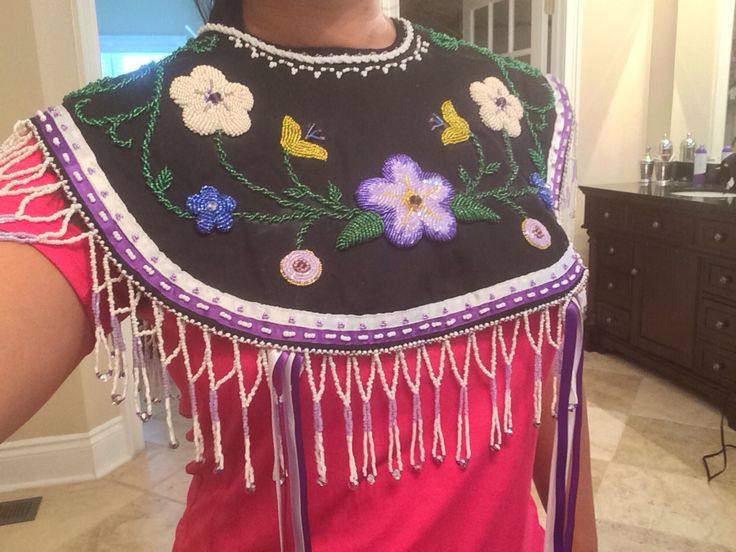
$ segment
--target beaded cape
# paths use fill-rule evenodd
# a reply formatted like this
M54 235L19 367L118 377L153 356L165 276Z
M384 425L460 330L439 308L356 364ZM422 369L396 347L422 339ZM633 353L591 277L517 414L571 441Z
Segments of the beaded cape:
M181 341L173 356L186 352L185 327L201 327L207 353L212 335L258 347L258 381L267 380L274 400L273 420L290 415L279 410L293 383L288 373L312 372L310 355L322 355L322 390L327 363L336 375L333 357L345 357L348 381L359 357L371 357L371 369L385 379L379 355L395 354L393 396L387 391L398 453L388 459L393 476L400 475L401 459L396 422L396 379L402 368L411 388L406 356L417 351L414 432L420 431L419 376L428 343L443 343L443 363L451 339L467 339L464 380L450 358L461 392L457 431L467 431L467 370L472 356L490 379L493 396L492 450L500 449L502 426L496 396L495 364L490 371L478 354L476 333L492 327L494 358L498 339L509 381L517 334L526 334L535 351L535 421L541 417L541 346L546 338L558 351L554 362L560 400L556 455L548 513L549 550L570 550L580 425L575 409L580 388L581 316L577 298L585 286L586 270L560 224L574 194L574 172L569 165L573 140L573 112L562 84L527 65L399 19L395 44L383 50L284 49L228 27L209 25L170 57L122 77L100 80L68 95L61 104L20 123L0 152L0 195L11 195L51 166L60 182L32 189L15 214L0 216L0 239L55 244L63 232L32 236L2 231L2 223L31 219L23 211L32 200L62 189L69 205L52 217L65 227L75 220L85 231L74 240L89 240L93 272L93 308L98 346L111 354L110 376L125 381L121 316L133 317L133 377L138 394L145 385L146 406L138 411L145 420L151 413L148 364L153 364L168 409L172 396L165 372L170 361L161 343L164 312L176 315ZM282 548L310 549L298 514L299 470L295 464L291 479L293 539L282 538ZM212 364L205 359L189 385L210 375L209 400L216 450L219 444L218 389ZM12 173L5 169L40 148L45 156L42 166ZM351 461L351 486L359 481L352 450L352 411L346 398L346 423ZM153 304L154 327L141 323L136 314L143 303ZM500 323L513 323L512 347L507 351ZM503 432L511 433L510 394L503 415ZM316 433L322 425L318 394L313 388ZM459 436L456 460L462 468L470 457L461 453ZM116 303L116 287L123 285L128 300ZM539 328L529 328L529 314L540 313ZM434 454L442 431L436 411ZM274 423L274 448L281 447L280 426ZM246 487L254 484L252 469L246 459ZM194 431L200 457L201 439L195 410ZM241 392L245 426L249 399ZM115 401L126 394L115 386ZM298 441L298 430L283 438Z
M236 31L211 26L168 59L124 77L96 82L66 97L64 104L33 121L69 184L71 193L116 260L148 293L178 313L212 329L247 339L318 349L379 349L432 338L564 297L582 281L583 269L555 217L568 137L554 130L570 114L560 107L561 89L525 64L462 45L450 39L401 25L396 45L381 53L344 56L316 54L284 56ZM389 219L410 216L391 204L395 195L400 203L419 201L418 236L390 235ZM489 127L482 112L514 100L523 112L514 129ZM195 201L213 192L210 208L225 210L226 225L203 232ZM194 95L197 106L177 106L173 83ZM429 176L440 191L409 192ZM295 277L284 274L285 257L294 250ZM374 182L373 196L359 203L359 191ZM478 102L472 95L485 82L492 81ZM385 207L368 201L382 194L388 196ZM221 197L233 200L234 210L217 204ZM248 98L242 104L230 99L244 91ZM299 269L315 282L299 281Z

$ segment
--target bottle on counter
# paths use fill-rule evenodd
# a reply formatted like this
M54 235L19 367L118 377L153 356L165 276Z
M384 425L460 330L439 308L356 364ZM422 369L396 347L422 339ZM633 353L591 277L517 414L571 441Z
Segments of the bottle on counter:
M646 152L644 158L640 162L640 183L647 184L651 182L654 170L654 162L651 153L651 147L647 147Z
M693 184L697 186L704 186L707 167L708 153L704 145L701 145L696 149L694 159L694 169Z
M728 157L734 153L734 150L732 146L733 145L727 144L723 147L721 155L721 161L725 160Z
M696 142L693 137L691 133L688 132L686 138L682 140L680 147L680 160L684 162L694 162L694 159L697 146Z
M659 152L661 161L668 162L672 160L673 152L673 145L667 134L666 132L659 144Z

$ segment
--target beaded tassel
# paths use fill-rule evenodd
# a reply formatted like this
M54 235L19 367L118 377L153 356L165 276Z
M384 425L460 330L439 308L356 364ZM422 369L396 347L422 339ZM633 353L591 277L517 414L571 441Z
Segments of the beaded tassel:
M174 432L173 427L171 400L172 396L171 389L171 383L169 378L167 369L171 362L181 353L182 349L181 341L178 343L171 355L167 356L165 352L163 333L163 323L164 317L162 309L156 302L153 306L154 322L154 326L151 331L154 342L157 346L160 365L164 389L167 424L169 431L169 446L173 449L178 448L179 444Z
M538 428L541 424L542 396L542 355L546 324L547 309L539 314L539 328L536 337L532 335L528 312L523 314L523 318L526 335L529 342L534 352L534 387L533 391L534 405L534 423Z
M111 392L113 403L120 404L125 399L127 392L127 374L125 368L125 346L120 321L117 315L127 313L130 309L116 309L113 284L121 282L123 277L111 278L111 257L108 253L102 260L104 279L104 285L108 300L109 319L111 326L110 341L112 345L111 355L113 384ZM141 411L138 403L137 414Z
M233 341L233 365L237 378L241 407L244 442L244 479L246 491L252 493L256 491L254 467L252 463L250 431L248 411L254 397L261 384L268 362L266 351L262 349L258 351L256 362L256 373L255 380L249 392L246 391L241 360L240 347L237 341Z
M412 393L412 434L410 452L410 464L415 471L420 471L425 461L425 453L423 437L423 422L421 409L420 390L422 363L422 357L421 348L416 349L417 356L416 363L416 371L414 379L411 378L407 362L403 351L398 352L405 380ZM419 462L416 461L416 452L417 444L419 447Z
M447 354L452 372L460 386L457 423L457 437L456 462L462 469L466 469L469 463L471 456L471 449L469 423L469 403L468 384L469 368L471 345L469 333L466 349L465 360L463 370L463 375L459 372L450 341L446 339L442 343L443 354ZM465 450L463 454L463 446Z
M209 386L209 404L213 442L215 466L215 472L220 473L224 471L224 458L222 446L222 432L221 421L219 415L219 405L218 390L220 386L231 378L235 373L234 366L231 370L218 384L214 370L214 365L212 357L212 352L211 333L207 331L203 331L204 351L203 356L202 367L198 374L202 374L206 370Z
M513 364L517 343L518 332L520 325L520 319L516 318L513 329L513 334L511 340L511 346L507 349L504 336L503 325L498 324L498 337L501 351L505 366L505 393L504 416L504 433L509 436L513 434L512 393L512 382Z
M420 350L434 389L434 412L433 433L432 456L436 463L442 463L446 456L446 449L441 420L441 409L440 392L444 371L445 360L446 354L443 346L441 350L438 372L435 374L432 366L431 361L425 346L421 346Z
M547 341L555 350L552 363L553 393L551 408L553 417L557 417L557 411L559 399L559 388L562 360L562 346L564 338L563 329L565 307L558 307L557 332L557 339L552 339L551 328L550 309L545 309L545 320Z
M317 481L320 486L325 486L327 483L327 471L323 436L324 426L322 414L321 401L325 391L327 364L325 358L323 358L319 378L319 387L317 387L314 376L310 353L304 353L304 367L307 373L308 381L312 395L313 403L313 412L315 439L314 438L315 457L318 477Z
M400 370L400 362L398 352L395 356L392 379L390 385L386 377L382 362L378 353L374 353L373 358L376 363L378 374L388 399L388 417L389 439L388 464L388 469L394 479L400 480L403 470L403 462L401 453L400 432L398 421L398 410L396 394L397 390Z
M343 388L340 382L334 358L330 355L323 358L323 362L328 362L338 396L343 404L343 410L345 427L346 441L349 464L349 484L350 488L355 489L359 482L356 462L353 447L353 432L354 426L351 405L351 392L352 372L354 365L357 361L351 357L346 357L346 367L345 386Z
M196 374L192 373L192 367L188 349L186 342L186 323L181 319L177 317L177 323L179 335L179 343L181 347L181 352L185 367L187 377L192 415L192 420L194 440L196 456L196 461L200 463L204 461L204 442L200 424L195 389L194 384L204 372L206 366L204 362Z
M490 384L490 396L492 409L491 420L491 427L489 441L490 450L496 451L500 450L502 442L502 435L497 398L497 389L496 372L497 374L496 339L497 329L494 324L492 331L491 340L491 354L490 369L485 365L481 358L477 342L477 338L476 334L470 334L471 343L475 359L478 366L485 375L489 378Z
M139 321L137 317L138 306L142 296L141 292L136 292L131 280L127 280L129 307L131 318L132 335L133 339L133 349L132 353L133 361L133 369L136 412L143 422L149 421L153 414L151 386L146 367L146 360L144 350L144 337L150 333L141 329ZM141 383L143 388L144 398L146 407L143 411L140 406L140 393Z
M359 365L357 361L354 367L355 380L362 403L363 431L363 454L362 475L371 485L375 483L378 474L377 470L375 446L373 434L372 419L370 402L374 386L376 374L376 357L371 358L369 377L364 387L361 379Z

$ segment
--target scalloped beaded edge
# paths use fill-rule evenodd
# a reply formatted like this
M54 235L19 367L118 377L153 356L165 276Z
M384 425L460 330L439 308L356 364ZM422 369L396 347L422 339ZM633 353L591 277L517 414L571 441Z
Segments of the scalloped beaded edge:
M248 34L231 27L218 24L206 24L199 30L200 34L213 31L226 35L236 48L245 48L250 50L252 58L257 59L261 58L268 62L271 69L281 66L288 68L293 75L306 71L311 73L316 79L325 74L333 74L339 79L345 74L354 73L367 77L372 71L381 71L386 74L395 69L406 70L409 62L420 61L429 50L430 43L416 32L411 22L405 19L399 19L406 30L406 36L400 45L389 51L378 53L357 54L353 55L348 54L329 56L321 56L309 55L276 47ZM404 53L408 56L398 60ZM413 44L414 50L410 52Z

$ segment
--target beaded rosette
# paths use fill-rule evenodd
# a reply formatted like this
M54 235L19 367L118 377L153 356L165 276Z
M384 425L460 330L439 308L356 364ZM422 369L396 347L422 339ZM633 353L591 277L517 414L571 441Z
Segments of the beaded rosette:
M379 52L299 52L271 45L234 29L211 25L167 59L120 78L99 81L69 95L62 104L21 123L0 152L0 195L26 195L17 212L0 216L0 240L63 245L66 226L76 223L84 230L73 240L88 242L93 272L93 304L98 352L107 351L112 363L100 376L113 378L115 401L123 400L130 378L140 416L148 419L156 397L170 406L174 393L166 371L176 357L184 358L191 392L206 379L216 462L224 470L218 411L219 389L233 377L239 384L246 442L248 406L263 381L271 388L275 420L294 415L294 374L308 378L314 405L315 458L320 483L327 483L320 401L329 383L343 403L351 488L378 478L370 399L381 388L389 407L389 474L399 480L404 469L397 418L397 387L406 383L413 397L409 465L419 470L426 457L419 387L429 381L437 396L429 452L440 463L447 455L438 402L444 376L460 385L456 463L463 469L470 460L467 399L468 370L481 369L490 386L492 401L491 449L498 450L514 426L509 385L501 398L497 380L510 381L517 340L527 338L534 351L534 421L541 422L542 344L555 348L554 375L559 396L558 444L548 520L549 550L569 550L568 524L574 504L575 467L571 452L578 448L581 323L579 297L587 273L557 220L571 196L572 111L563 85L528 66L401 20L395 45ZM24 211L32 201L64 191L68 205L53 217L60 229L33 235L3 231L3 222L34 219ZM302 498L293 433L275 437L277 472L287 473L292 501ZM218 370L212 360L212 339L218 337L232 342L235 360L232 370ZM351 384L357 386L363 423L362 464L354 450ZM194 327L202 334L205 356L201 367L189 365L186 336ZM292 547L308 549L300 506L291 504ZM134 347L131 368L126 370L121 320L130 316ZM164 318L174 315L179 339L172 355L163 346ZM259 348L255 367L243 366L238 359L241 344ZM52 167L58 181L33 188L25 186ZM40 151L43 164L19 171L12 166ZM193 398L197 458L202 459L204 443ZM433 366L425 347L441 343L440 366ZM491 339L493 358L481 358L478 339ZM451 344L460 339L466 346L465 360L455 360ZM254 467L246 457L245 488L255 487ZM153 316L143 324L142 305L151 306ZM367 358L370 371L362 374L358 360Z

